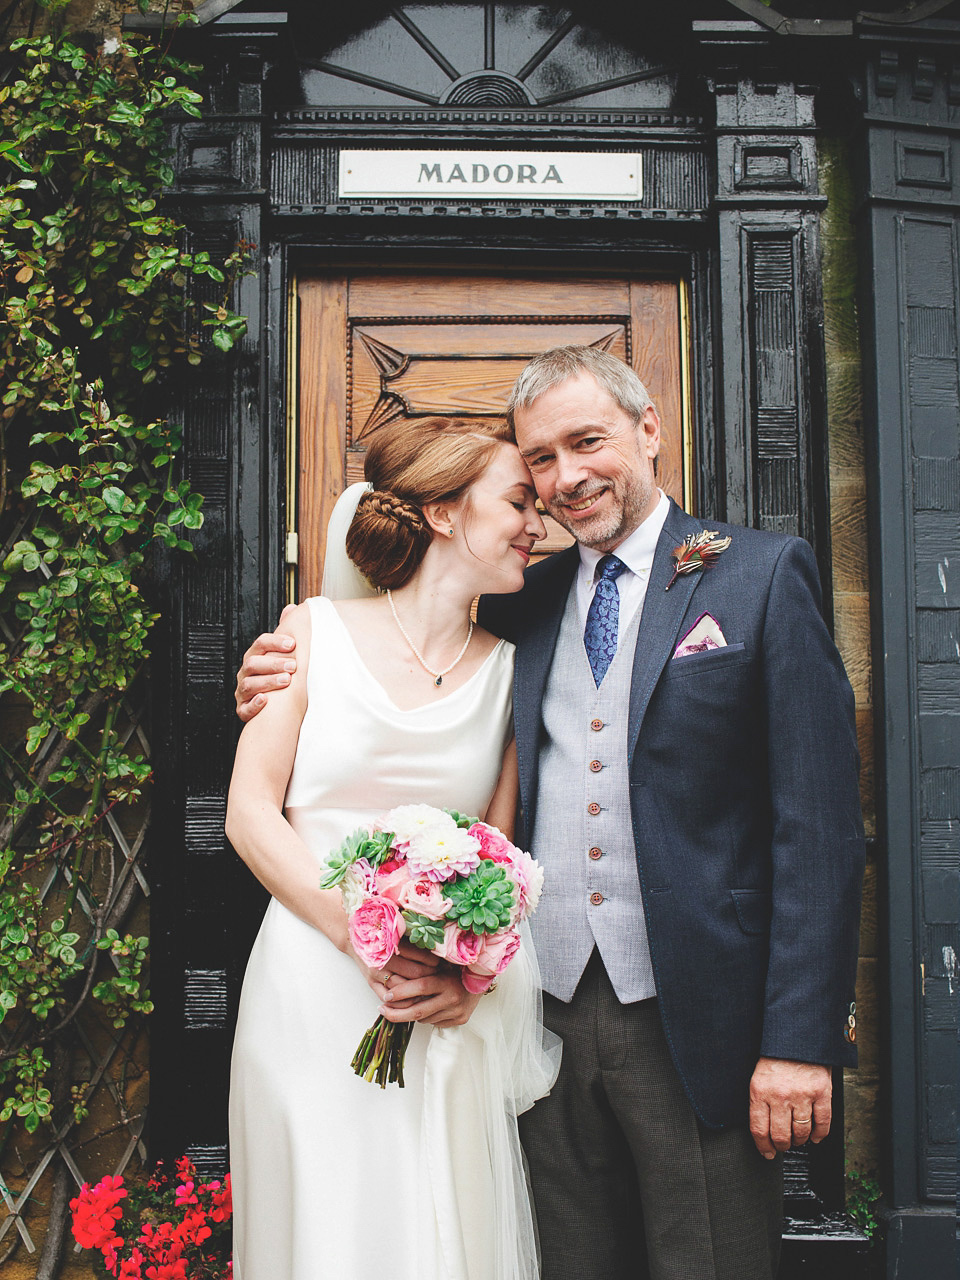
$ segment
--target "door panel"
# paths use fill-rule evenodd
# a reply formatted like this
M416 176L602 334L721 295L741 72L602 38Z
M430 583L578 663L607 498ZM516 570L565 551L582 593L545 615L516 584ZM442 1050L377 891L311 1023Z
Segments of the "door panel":
M299 597L320 591L326 522L343 485L363 478L364 451L371 435L399 418L410 416L500 417L517 376L531 356L556 346L574 343L596 346L631 362L641 375L661 415L663 434L658 477L664 490L681 502L683 493L682 388L678 282L667 280L582 278L570 276L465 275L441 272L321 274L299 281ZM548 517L548 538L539 548L548 552L570 544L570 536Z

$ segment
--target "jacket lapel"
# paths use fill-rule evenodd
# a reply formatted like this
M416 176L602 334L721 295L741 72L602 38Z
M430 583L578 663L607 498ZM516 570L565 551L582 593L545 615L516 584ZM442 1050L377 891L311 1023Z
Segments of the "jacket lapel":
M528 588L529 596L525 606L526 615L530 620L517 647L514 682L514 714L521 799L528 836L532 827L537 785L542 704L547 680L571 583L579 562L579 550L574 546L545 562L542 572Z
M670 510L658 541L642 611L635 653L628 723L628 764L631 764L642 721L657 681L676 644L681 625L693 595L702 577L702 571L678 577L668 591L667 587L674 570L673 550L690 534L704 529L702 523L686 514L671 499Z

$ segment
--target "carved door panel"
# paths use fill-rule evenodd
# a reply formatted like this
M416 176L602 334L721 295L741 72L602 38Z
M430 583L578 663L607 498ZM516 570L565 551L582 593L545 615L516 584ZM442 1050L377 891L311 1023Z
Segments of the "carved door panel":
M299 282L299 598L319 592L326 526L332 506L345 485L363 478L363 455L371 435L401 417L441 415L484 418L501 416L516 376L533 354L567 343L595 345L634 364L660 411L664 436L659 465L659 484L682 505L684 496L684 468L690 466L683 442L682 356L678 281L535 275L393 272L314 275ZM549 552L569 544L569 535L548 519L548 539L538 549Z

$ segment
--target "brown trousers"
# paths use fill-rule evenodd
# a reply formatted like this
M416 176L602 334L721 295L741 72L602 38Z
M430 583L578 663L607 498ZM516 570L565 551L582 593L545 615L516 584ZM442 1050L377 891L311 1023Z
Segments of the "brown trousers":
M520 1118L521 1139L530 1169L542 1251L542 1280L774 1280L778 1264L782 1224L782 1156L770 1162L758 1154L747 1129L710 1130L698 1122L671 1060L655 998L627 1006L619 1003L596 950L570 1004L544 996L544 1022L563 1039L563 1064L553 1092Z

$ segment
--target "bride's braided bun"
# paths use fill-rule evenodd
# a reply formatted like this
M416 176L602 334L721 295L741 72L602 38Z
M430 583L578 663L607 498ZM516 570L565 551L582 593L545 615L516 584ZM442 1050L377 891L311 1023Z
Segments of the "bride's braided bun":
M346 553L364 576L380 589L398 589L412 577L435 536L422 510L429 503L456 503L485 471L502 442L511 442L511 431L503 420L481 421L434 417L399 421L380 428L372 437L365 456L365 477L374 488L361 498L346 538Z

